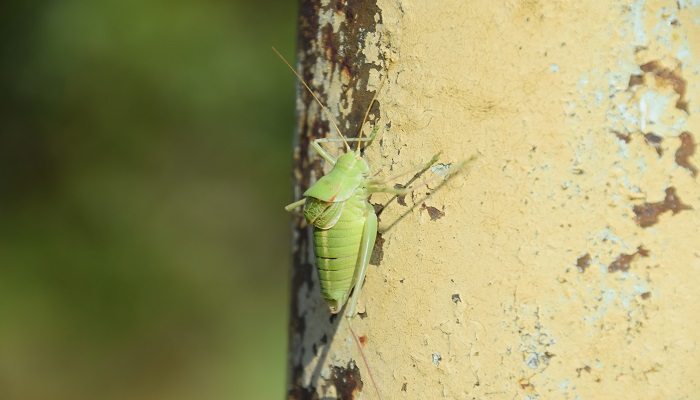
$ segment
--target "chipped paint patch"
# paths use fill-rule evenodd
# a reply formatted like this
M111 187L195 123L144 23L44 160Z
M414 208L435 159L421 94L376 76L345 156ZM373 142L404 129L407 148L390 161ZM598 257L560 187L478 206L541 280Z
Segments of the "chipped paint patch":
M431 221L435 221L445 216L445 212L438 209L432 206L427 206L426 203L422 203L420 210L423 211L423 210L427 212L429 216Z
M440 362L442 359L442 357L440 353L433 353L431 357L432 357L432 362L437 366L439 366Z
M663 201L651 203L646 203L634 206L633 211L635 215L635 221L640 227L645 228L649 227L658 223L660 215L669 211L674 215L684 210L692 210L692 207L681 202L676 193L676 189L673 187L668 187L665 192L666 194Z
M360 375L360 371L358 367L352 363L348 363L345 367L334 366L331 370L330 380L335 388L335 391L339 399L354 399L357 393L361 392L363 388L363 383Z
M698 170L696 166L690 161L695 153L696 151L696 145L693 136L690 132L686 131L680 134L679 139L681 143L675 154L675 160L677 164L690 172L693 177L697 177Z

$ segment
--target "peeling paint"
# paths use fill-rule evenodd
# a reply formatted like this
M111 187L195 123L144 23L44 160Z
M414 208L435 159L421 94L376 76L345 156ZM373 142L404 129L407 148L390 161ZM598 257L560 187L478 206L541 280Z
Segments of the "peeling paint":
M694 141L693 136L690 132L686 131L681 133L679 137L681 143L675 154L675 160L678 165L686 169L690 172L693 177L697 177L698 170L696 166L690 161L692 157L695 153L696 145Z
M370 50L372 62L368 64L361 46L370 44L377 49L382 38L381 17L375 1L363 0L351 3L307 0L301 0L300 5L299 52L298 56L300 73L348 137L356 136L360 130L364 112L379 84L379 75L371 73L375 70L385 71L385 52L374 49ZM292 297L289 344L290 354L289 398L316 398L334 388L344 398L352 398L349 393L362 388L358 367L349 365L357 349L349 347L341 353L331 349L335 343L349 339L349 332L340 320L329 318L327 308L318 293L318 286L312 265L314 261L309 233L303 225L301 231L295 237L294 267L292 271ZM329 127L328 117L322 112L309 93L301 89L297 95L298 123L297 130L299 134L295 151L295 177L298 183L295 191L298 195L311 185L328 168L309 146L312 140L334 134ZM369 123L374 123L380 115L380 105L376 102L370 111ZM343 369L324 368L323 364L329 357L333 366ZM331 154L336 154L331 145L326 147ZM381 262L381 251L374 260ZM369 34L375 42L366 41Z
M382 261L384 255L383 248L385 241L384 237L383 237L382 233L377 233L373 250L370 259L369 264L377 266L381 265Z
M639 245L637 252L630 254L620 254L617 259L611 263L608 267L608 272L612 273L618 271L626 272L629 271L631 262L638 256L643 257L649 257L649 251L643 247Z
M422 203L420 210L425 210L428 214L430 218L431 221L435 221L445 216L445 212L431 206L427 206L426 203Z
M355 398L356 394L362 391L363 383L360 376L360 372L359 368L351 363L348 363L346 367L333 367L331 374L331 381L336 391L338 399L347 400L351 400Z
M432 356L432 362L437 366L439 366L440 362L442 359L442 357L440 353L433 353Z
M648 145L654 148L659 156L663 156L663 149L661 145L663 138L654 134L653 132L649 132L644 135L645 140Z
M665 190L666 195L663 201L652 203L646 203L634 206L633 209L635 216L635 221L640 227L645 228L649 227L658 223L659 217L662 214L670 210L674 215L684 210L692 210L691 206L682 203L676 194L676 188L670 187Z

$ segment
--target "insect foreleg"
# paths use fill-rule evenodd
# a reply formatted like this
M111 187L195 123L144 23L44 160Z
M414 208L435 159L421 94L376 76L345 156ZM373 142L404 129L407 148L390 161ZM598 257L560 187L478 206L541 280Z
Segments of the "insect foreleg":
M302 206L303 206L306 201L306 199L304 198L300 200L285 206L285 210L290 212L296 208Z
M363 229L358 257L357 258L354 277L354 290L351 296L346 309L345 317L351 319L355 314L359 293L366 274L367 268L375 241L377 233L377 217L372 206L366 203L366 218Z
M314 149L320 156L333 165L335 165L336 161L336 159L323 149L318 143L318 142L323 139L316 139L318 140L314 140L311 144Z

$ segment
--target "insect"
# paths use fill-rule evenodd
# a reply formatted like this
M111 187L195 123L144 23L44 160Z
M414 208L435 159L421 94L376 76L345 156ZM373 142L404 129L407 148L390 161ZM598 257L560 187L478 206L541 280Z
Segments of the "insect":
M294 72L297 77L315 99L326 114L340 137L339 139L327 138L314 140L311 145L317 153L334 167L302 194L304 198L285 207L288 212L302 206L306 222L313 226L314 242L314 250L321 289L321 295L326 301L332 314L339 313L344 304L349 301L345 314L345 318L351 318L356 314L357 300L367 269L377 232L377 217L373 207L368 201L369 194L383 192L401 195L409 193L416 188L397 189L385 186L387 180L375 180L370 177L370 167L362 155L361 142L371 142L375 137L379 127L375 127L369 137L363 138L361 128L357 138L345 138L327 110L299 75L280 54L274 47L273 49ZM322 148L319 143L344 142L346 150L337 160ZM361 127L365 122L370 109L380 91L381 85L371 100ZM352 150L348 142L357 142L356 150Z
M373 142L379 126L374 127L369 137L362 138L362 127L381 88L377 89L364 116L357 138L345 138L334 121L329 112L302 78L277 50L273 48L318 103L339 135L338 139L329 138L317 139L312 142L313 149L334 168L303 193L304 198L284 207L288 212L303 206L303 213L307 222L313 226L314 250L321 289L321 295L327 303L331 313L338 314L347 301L347 305L344 315L362 354L362 349L350 323L356 312L358 298L365 276L377 233L377 216L368 198L372 193L385 192L403 196L423 185L398 189L386 186L388 182L405 174L382 180L376 180L371 177L370 167L362 155L361 142ZM320 143L340 142L344 144L346 152L336 159L322 148ZM424 171L438 160L436 155L429 163L420 167ZM357 142L354 151L347 142ZM363 354L363 358L371 376L371 371ZM379 391L375 382L375 388L380 399Z

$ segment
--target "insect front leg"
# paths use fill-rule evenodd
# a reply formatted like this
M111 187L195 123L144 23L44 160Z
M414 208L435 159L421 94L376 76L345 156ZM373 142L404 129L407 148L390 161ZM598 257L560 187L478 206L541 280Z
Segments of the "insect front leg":
M323 149L318 143L325 139L317 139L312 142L312 146L314 149L320 156L333 165L335 165L336 161L336 159Z
M285 205L285 210L289 212L290 212L296 208L304 205L307 199L303 198L302 199L290 204L286 206Z
M359 252L356 263L354 278L354 290L347 305L345 317L350 320L355 314L359 293L366 274L367 269L376 238L378 225L377 221L377 217L372 206L366 202L366 219L364 223Z

